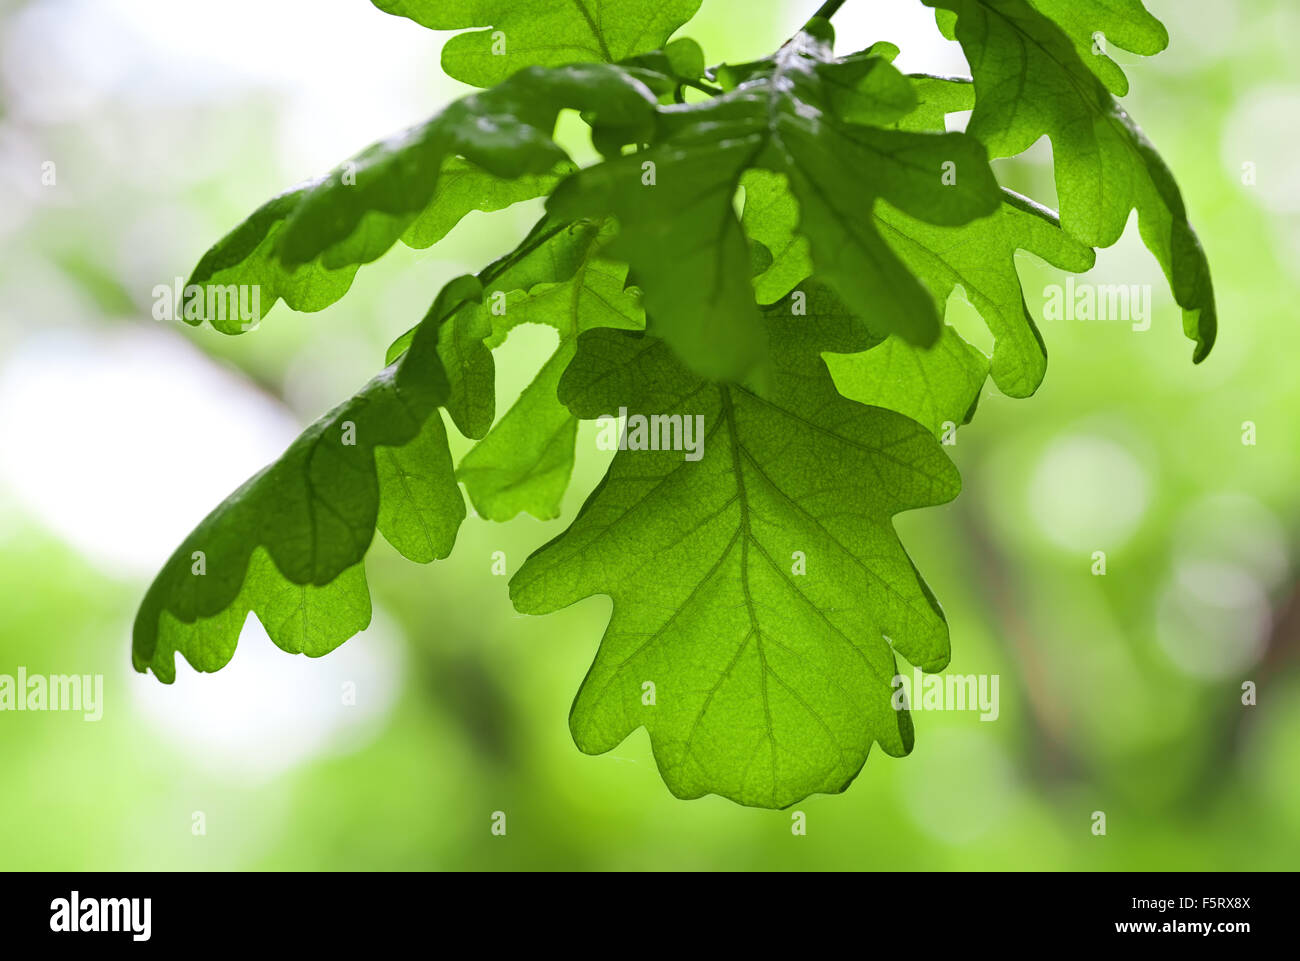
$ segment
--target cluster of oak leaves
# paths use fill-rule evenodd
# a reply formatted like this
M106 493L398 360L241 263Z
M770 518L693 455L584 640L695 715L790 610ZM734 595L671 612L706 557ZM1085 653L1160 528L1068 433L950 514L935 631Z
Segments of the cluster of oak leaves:
M1137 209L1142 237L1163 268L1199 361L1214 343L1215 313L1208 268L1168 168L1117 102L1128 84L1105 45L1154 55L1169 38L1139 0L924 0L973 66L972 80L900 74L889 43L837 58L830 21L817 16L769 58L711 68L693 40L671 38L702 0L372 0L377 7L437 30L480 28L451 37L442 56L448 74L484 89L261 207L203 256L191 285L259 285L263 314L281 299L293 310L318 311L344 296L357 270L399 241L420 249L439 241L465 214L546 196L546 214L512 253L439 291L425 318L391 347L385 369L214 510L179 547L150 588L134 625L133 664L171 683L176 651L202 672L227 663L250 610L284 651L323 655L369 624L371 608L363 561L377 531L407 558L424 563L449 555L466 511L461 483L481 517L502 522L521 512L554 519L572 470L577 422L618 411L704 417L704 457L692 462L673 450L621 450L569 528L529 557L509 582L519 612L548 613L596 593L613 597L613 616L570 714L572 734L583 752L605 752L645 725L664 781L681 798L716 793L745 804L774 807L848 786L876 741L892 756L911 750L912 720L890 705L898 654L926 672L944 668L950 655L946 619L893 532L892 515L955 498L960 480L935 434L970 419L987 377L1007 396L1032 395L1046 371L1045 346L1025 306L1014 258L1021 249L1067 271L1086 271ZM513 407L497 418L492 350L524 322L554 326L559 344ZM1046 134L1053 144L1059 215L998 185L987 160L1021 152ZM987 358L943 322L943 306L957 287L980 313L997 345ZM552 137L560 110L578 111L604 161L578 169ZM441 411L475 446L453 465ZM946 114L973 109L966 133L944 132ZM237 318L207 318L226 334L244 330Z

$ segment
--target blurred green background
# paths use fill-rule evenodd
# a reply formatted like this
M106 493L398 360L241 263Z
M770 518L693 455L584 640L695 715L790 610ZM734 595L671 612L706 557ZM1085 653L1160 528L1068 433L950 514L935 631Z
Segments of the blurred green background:
M103 673L106 710L97 724L66 713L0 713L0 869L1293 869L1300 865L1300 600L1295 573L1300 540L1300 326L1296 320L1300 252L1299 9L1293 0L1147 0L1172 34L1170 50L1150 60L1114 52L1133 82L1127 105L1174 169L1214 270L1222 326L1217 348L1198 368L1158 269L1130 229L1089 280L1155 285L1153 328L1059 320L1042 324L1051 359L1045 386L1028 402L987 394L953 449L966 488L954 505L900 517L903 539L951 621L954 672L1000 675L1000 714L917 712L913 755L895 760L875 751L847 793L806 799L807 836L791 834L791 812L747 810L715 797L678 802L658 779L643 730L603 757L580 755L567 733L567 713L610 612L601 597L540 620L515 615L490 556L504 550L511 571L572 516L606 463L586 424L564 521L465 522L453 558L421 568L377 541L368 566L377 611L373 628L319 661L281 654L252 622L226 670L200 677L181 662L172 688L129 669L130 619L154 571L197 520L309 422L380 368L387 343L419 318L441 283L510 249L540 210L537 204L470 218L431 251L396 250L359 274L350 297L319 315L276 309L255 334L234 338L150 319L153 286L187 274L207 247L268 197L435 110L463 90L437 69L442 36L350 0L0 0L0 673ZM942 40L919 0L851 0L837 20L842 52L885 38L901 44L904 70L967 74L959 48ZM817 4L708 0L690 28L712 61L748 59L776 48ZM502 408L523 387L554 332L522 327L498 354ZM1043 141L1022 158L997 164L1008 183L1054 205L1049 146ZM1031 309L1059 276L1027 256L1020 265ZM490 833L492 812L507 812L507 835ZM1243 682L1257 684L1258 705L1241 705ZM1092 834L1093 811L1106 812L1107 836ZM1096 550L1107 552L1106 576L1091 573ZM987 348L977 322L960 328Z

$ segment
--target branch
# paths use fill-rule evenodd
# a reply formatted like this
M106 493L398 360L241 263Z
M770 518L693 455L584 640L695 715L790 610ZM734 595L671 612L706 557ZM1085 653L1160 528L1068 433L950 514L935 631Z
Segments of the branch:
M782 45L782 49L789 46L802 34L808 32L813 21L820 18L829 21L847 0L826 0L805 24L801 27L799 31Z
M830 20L844 4L847 0L826 0L819 9L815 12L810 20L820 18Z

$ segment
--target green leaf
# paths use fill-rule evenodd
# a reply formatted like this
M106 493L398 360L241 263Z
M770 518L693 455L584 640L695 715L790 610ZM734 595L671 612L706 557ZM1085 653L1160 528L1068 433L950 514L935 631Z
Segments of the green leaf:
M940 131L945 129L945 119L949 113L972 110L975 104L975 91L972 83L967 80L926 75L909 75L917 103L914 110L900 118L896 123L899 129L918 131L932 130Z
M706 72L705 55L698 43L689 38L679 38L670 42L661 50L657 50L620 61L621 65L628 69L640 78L640 70L648 71L653 75L646 83L654 89L659 83L656 77L682 84L700 80Z
M882 203L875 206L874 223L891 250L929 292L940 313L959 286L995 336L991 373L1000 390L1012 397L1030 396L1041 383L1046 367L1046 348L1026 305L1016 267L1016 252L1023 249L1062 269L1079 272L1092 268L1094 253L1061 231L1053 213L1010 191L1003 191L1003 202L994 214L953 228L928 224ZM889 350L840 361L833 368L837 382L864 384L876 373L886 378L887 388L848 395L905 413L933 427L949 419L960 424L979 393L988 364L945 325L940 350L932 352L914 347L897 337ZM786 292L812 273L812 265L792 228L797 215L793 198L779 177L761 172L746 180L745 229L773 252L773 264L754 281L761 301L777 291ZM859 367L858 377L849 377L847 370ZM751 194L757 201L752 213L748 205Z
M897 414L847 401L836 392L817 351L859 349L871 339L840 307L814 296L808 317L791 317L787 302L767 309L764 319L773 348L773 372L767 392L702 380L687 370L664 343L648 336L600 329L581 336L578 355L561 383L561 397L582 418L617 412L703 417L703 456L692 462L679 450L622 450L570 529L530 557L510 583L515 606L524 613L548 613L600 592L613 597L613 616L569 717L574 740L586 753L608 752L638 727L646 726L661 774L673 793L684 799L714 792L746 805L781 808L816 792L842 792L861 768L874 741L895 757L909 752L914 735L908 714L891 706L897 652L927 671L940 670L949 660L947 623L895 535L890 518L901 511L946 502L959 492L957 473L925 428Z
M1034 8L1057 23L1070 38L1081 60L1091 68L1113 94L1124 97L1129 91L1128 81L1122 70L1107 54L1108 48L1113 45L1141 55L1150 56L1160 53L1169 45L1169 35L1163 24L1146 10L1141 0L1030 0Z
M285 222L319 180L294 187L270 200L206 252L193 271L186 288L201 287L202 293L199 299L184 298L186 305L195 305L181 318L196 327L206 319L215 328L226 334L241 333L255 325L282 299L291 309L299 311L318 311L336 302L348 292L359 265L355 264L329 270L318 262L307 263L293 270L282 265L275 253ZM217 292L229 285L247 285L258 290L259 316L245 319L232 312L207 311L206 305L210 290L219 298L216 303L226 303Z
M284 265L276 252L286 223L299 208L305 197L325 184L327 177L294 188L268 202L209 250L200 261L186 285L202 286L205 309L209 290L230 285L247 285L259 287L260 316L247 320L227 311L223 316L205 310L183 319L196 326L204 320L223 333L237 334L252 328L281 298L293 311L319 311L343 298L361 264L378 258L393 244L392 224L362 220L362 225L346 245L332 248L293 268ZM574 167L566 161L552 172L509 180L497 177L458 157L446 161L429 204L416 215L401 238L407 246L421 250L434 244L471 211L496 211L523 200L545 195Z
M577 420L555 397L559 379L573 355L578 333L597 326L631 329L645 325L636 294L626 289L626 266L599 258L610 232L606 223L585 221L569 225L545 217L530 233L535 249L502 272L487 295L490 302L468 306L443 328L438 350L452 386L446 406L464 435L480 440L462 460L458 473L479 515L502 522L524 510L543 520L556 518L572 469ZM515 327L530 322L554 327L561 336L553 353L507 413L493 426L495 366L492 353ZM418 326L400 337L388 350L390 363L408 349Z
M1136 208L1143 237L1164 267L1201 360L1215 338L1210 273L1169 171L1111 95L1127 91L1127 78L1093 38L1147 55L1169 39L1139 0L925 0L973 64L973 82L898 73L890 43L835 59L829 20L818 16L771 57L709 69L697 43L668 37L695 11L695 0L374 0L379 8L458 34L443 49L448 72L474 83L495 84L265 205L207 253L194 275L199 310L250 283L263 294L257 318L228 313L209 320L230 334L247 328L277 301L315 311L343 297L357 270L401 240L417 248L440 241L463 217L548 193L547 214L510 255L444 288L423 320L394 343L381 375L318 422L197 526L154 580L134 624L133 665L171 682L177 651L201 671L227 663L250 612L284 651L322 656L371 621L364 558L378 531L406 557L425 563L449 553L466 512L458 480L485 518L556 517L573 469L578 420L620 414L598 429L620 449L570 528L532 555L509 584L518 610L548 613L597 593L613 598L610 624L572 707L570 727L581 750L602 753L645 726L663 779L680 798L716 793L748 805L780 807L849 785L875 743L894 756L912 749L913 723L897 697L898 656L928 672L943 669L950 655L945 617L896 536L894 514L951 500L961 483L935 436L971 418L989 376L1006 395L1028 396L1043 379L1046 351L1025 303L1015 261L1022 250L1074 272L1093 266L1092 246L1113 243ZM1018 153L1046 134L1053 142L1063 217L996 185L987 157ZM493 350L528 323L554 328L557 344L514 404L497 420ZM560 110L577 110L604 161L578 171L553 138ZM942 315L960 292L993 332L991 358L964 341ZM454 470L442 413L474 444ZM943 133L948 114L969 110L969 133Z
M488 302L478 302L457 311L450 323L441 326L437 351L450 385L445 406L462 435L475 439L485 438L495 418L495 365L488 342L494 335L494 304L509 302L510 295L544 285L562 283L580 269L587 259L596 230L591 223L571 224L544 216L513 253L493 264L485 273L493 277L484 295ZM392 363L409 348L419 328L431 322L429 317L399 337L388 349L386 363Z
M739 378L762 358L761 331L750 278L752 257L733 200L747 170L762 168L787 175L800 207L798 229L808 240L817 272L853 310L914 343L928 344L939 336L938 318L930 298L872 226L871 209L879 197L928 222L955 226L996 210L999 195L982 146L963 134L935 134L886 129L839 119L837 108L876 122L894 122L916 104L907 83L884 58L861 55L834 62L828 40L802 32L772 59L733 68L727 81L734 88L710 101L661 107L655 143L649 149L584 169L561 183L547 203L556 217L616 215L621 230L610 252L630 263L632 280L643 290L649 330L670 343L696 372L711 378ZM945 170L958 173L954 183L944 183Z
M329 306L345 295L359 266L381 257L400 238L410 247L425 248L438 241L469 212L497 210L547 193L575 167L551 138L559 110L569 107L586 111L592 123L629 136L644 136L656 99L650 90L624 70L599 65L528 71L497 88L459 100L427 122L375 144L325 176L291 190L267 203L207 252L188 281L204 292L185 319L196 326L206 319L225 334L247 331L281 299L295 310L315 311ZM260 316L252 319L203 309L209 298L228 285L259 286Z
M380 446L375 449L375 462L380 494L377 528L402 555L420 564L448 556L453 545L456 531L465 514L463 498L455 482L445 427L440 416L431 415L415 438L400 446Z
M376 377L357 394L310 426L273 465L254 476L204 519L171 556L146 594L134 626L133 663L138 671L152 670L165 684L175 680L174 654L179 651L197 671L216 671L232 657L247 613L253 610L277 646L292 653L324 654L368 624L370 608L361 562L378 527L415 561L448 555L465 510L451 468L438 407L447 396L447 383L436 355L438 324L479 291L478 281L464 276L450 283L439 296L433 323L421 328L407 354Z
M523 510L544 521L558 516L572 470L578 420L556 397L561 376L575 354L578 335L595 327L635 329L645 325L635 291L626 289L627 266L601 259L598 253L607 234L600 224L585 224L570 231L572 241L585 250L585 257L571 277L564 281L539 284L506 300L503 315L494 317L496 323L487 347L496 348L518 325L540 324L552 327L559 333L558 345L512 407L463 458L457 473L478 513L491 520L505 522Z
M421 563L448 556L466 509L455 478L439 406L446 406L456 422L486 433L492 421L494 369L490 352L481 341L492 333L482 302L485 292L522 290L565 280L583 263L587 248L574 241L569 225L543 219L513 253L496 261L476 277L460 277L443 288L424 320L406 335L384 371L355 396L310 426L275 463L251 479L203 520L166 563L147 594L136 619L132 661L140 672L149 669L167 683L174 679L174 653L179 650L197 670L216 671L232 657L243 622L251 609L279 647L295 653L324 654L364 627L370 613L361 562L377 528L402 555ZM203 574L196 574L195 552L202 552ZM444 356L465 362L444 368ZM301 608L297 621L280 615Z
M178 650L198 672L216 672L230 660L249 612L254 612L278 647L289 653L318 657L327 654L352 635L365 629L371 620L371 603L362 563L346 568L331 582L323 586L294 584L283 577L263 547L256 547L249 558L247 570L237 595L214 615L186 623L168 608L158 610L156 623L143 635L138 621L133 661L137 670L152 669L160 681L171 684L175 679L174 656Z
M630 263L632 282L643 290L648 323L704 372L718 377L739 376L762 357L763 351L750 277L750 251L731 204L742 172L753 160L756 144L739 136L725 139L711 130L706 143L675 143L588 168L565 181L548 199L548 212L565 220L613 214L619 218L620 232L609 253ZM658 169L642 167L649 162Z
M989 360L959 336L950 326L944 323L939 340L929 348L919 348L891 335L864 351L850 354L827 354L824 359L840 393L852 400L897 411L927 426L936 436L943 433L945 423L964 424L976 403L989 372ZM771 265L754 280L760 302L771 302L806 282L812 269L806 241L795 232L798 210L783 175L753 170L745 176L745 203L742 221L748 234L772 252ZM923 269L942 268L942 260L936 252L930 258L918 258ZM933 287L941 311L946 305L946 298Z
M1077 41L1025 0L924 0L930 6L944 8L957 16L954 32L972 66L977 99L967 131L987 145L992 156L1014 156L1046 134L1052 141L1063 228L1089 246L1108 247L1121 236L1131 211L1137 209L1141 236L1164 270L1177 303L1184 309L1184 333L1196 343L1194 362L1206 358L1216 338L1216 309L1208 262L1188 219L1179 189L1159 154L1089 66L1080 57ZM1096 12L1094 8L1117 9L1092 0L1076 7L1068 22ZM1130 3L1118 7L1133 12Z
M827 104L840 120L851 123L885 126L896 121L916 108L917 100L912 84L890 64L889 58L863 53L831 63L820 64L814 69L824 86Z
M320 258L327 267L375 259L397 240L432 203L444 165L460 156L498 178L538 177L552 173L569 159L551 137L559 111L569 107L587 113L595 127L605 122L623 129L649 125L656 100L648 88L621 69L596 63L550 69L528 68L494 88L456 101L429 121L371 146L307 192L286 224L277 249L283 262L292 266Z
M959 227L932 226L881 204L875 217L892 249L922 281L941 307L959 286L996 338L990 373L1001 392L1013 397L1027 397L1038 389L1046 369L1046 348L1026 304L1016 266L1017 250L1028 251L1059 268L1081 273L1094 265L1094 253L1061 230L1054 213L1013 192L1003 190L1003 202L994 214Z
M965 423L973 412L983 380L979 368L987 369L1004 395L1026 398L1039 388L1046 369L1046 347L1024 300L1015 262L1017 251L1026 251L1063 270L1082 272L1094 267L1096 254L1061 230L1056 213L1009 190L1004 190L1000 207L993 215L956 228L933 227L882 204L875 213L889 244L932 293L941 311L959 286L996 338L991 366L947 325L935 356L929 359L905 345L891 340L884 350L830 365L837 384L851 397L866 403L877 403L913 417L939 432L944 422ZM944 129L946 115L974 107L974 89L969 82L921 75L911 77L919 107L898 122L902 130ZM875 376L897 391L866 387Z
M496 177L466 160L454 157L444 163L431 201L416 217L401 236L402 242L413 249L426 249L441 240L471 211L493 212L523 201L547 195L561 179L575 169L570 162L562 162L552 171L509 179Z
M760 169L747 171L741 181L744 192L742 225L747 236L761 245L769 255L752 281L757 301L767 306L784 297L814 272L807 238L798 232L799 208L790 191L787 178L782 174Z
M453 36L442 49L442 67L453 78L480 87L491 87L523 68L534 65L551 66L580 62L615 62L662 47L669 36L697 12L702 0L455 0L372 0L380 10L409 18L433 30L458 30L481 27L488 29Z
M919 349L891 336L873 349L853 354L827 354L824 359L838 391L848 399L898 412L924 425L936 436L945 437L949 428L966 424L973 415L989 371L989 359L966 341L949 325L945 324L939 341L929 348Z

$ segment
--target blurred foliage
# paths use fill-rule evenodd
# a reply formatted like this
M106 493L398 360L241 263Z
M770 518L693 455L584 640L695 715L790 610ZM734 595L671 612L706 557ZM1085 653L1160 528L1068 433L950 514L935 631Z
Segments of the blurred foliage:
M321 661L291 658L248 635L234 658L255 673L275 659L277 686L222 686L184 670L173 689L129 670L129 624L149 572L211 503L206 493L191 496L187 523L160 539L154 562L132 567L79 546L62 513L13 480L62 461L48 406L13 402L33 360L25 346L54 334L91 352L120 334L184 340L239 378L249 395L307 422L379 369L387 344L419 317L442 282L508 249L538 212L535 204L470 218L432 251L396 250L359 276L349 301L313 315L277 311L254 337L232 338L150 320L151 289L189 271L207 245L270 194L321 170L394 125L349 107L302 106L279 85L235 82L183 89L188 59L105 49L116 39L74 19L85 4L35 0L0 3L0 412L9 439L0 455L0 673L104 673L106 709L98 724L68 713L0 713L0 869L1287 869L1300 857L1300 598L1295 571L1300 542L1299 352L1300 152L1290 120L1300 103L1300 72L1290 48L1300 17L1291 0L1149 0L1172 34L1171 49L1151 60L1117 54L1134 87L1125 103L1175 170L1215 275L1222 331L1213 355L1199 368L1189 364L1177 310L1131 224L1087 279L1100 283L1152 283L1156 310L1148 332L1121 323L1046 321L1049 373L1033 399L1013 402L990 389L953 449L965 490L952 505L900 517L901 534L950 618L954 673L1000 674L1001 714L992 724L969 712L916 712L916 749L904 760L875 753L846 794L807 799L808 836L791 835L791 813L743 809L715 797L680 803L658 781L643 730L600 758L579 754L566 728L568 709L610 612L599 597L542 619L516 615L490 559L502 550L510 569L565 526L608 462L584 424L574 482L558 521L467 522L451 559L419 568L377 543L370 575L380 617L372 630ZM121 452L76 472L77 495L107 518L186 491L186 464L150 475L131 453L169 443L147 416L112 422L92 406L58 424L111 438ZM418 121L457 91L436 69L439 38L352 0L377 49L405 34L411 71L394 71L392 109ZM739 0L708 0L691 31L715 62L778 44L806 14L799 3L761 11ZM503 409L554 342L553 331L521 326L497 357ZM1007 186L1051 198L1050 155L1042 143L998 168ZM361 654L389 667L394 686L357 681L357 706L338 706L338 684ZM286 143L284 131L330 125L347 110L355 142ZM328 82L336 52L325 45L299 65L295 91ZM1020 264L1032 311L1060 274L1026 256ZM75 61L74 79L97 97L60 96L48 73ZM193 0L188 16L221 19L249 9ZM891 38L841 29L841 50ZM143 0L120 0L102 10L148 18ZM41 161L58 158L59 186L40 186ZM978 322L960 324L959 293L951 308L963 333L984 350ZM48 35L47 66L18 52ZM492 812L507 812L508 835L491 835ZM1258 706L1242 707L1244 681L1258 685ZM1091 834L1093 811L1107 813L1107 836ZM1093 576L1094 551L1106 552L1106 576ZM1256 425L1257 444L1242 444L1245 421ZM880 5L883 21L909 0Z

